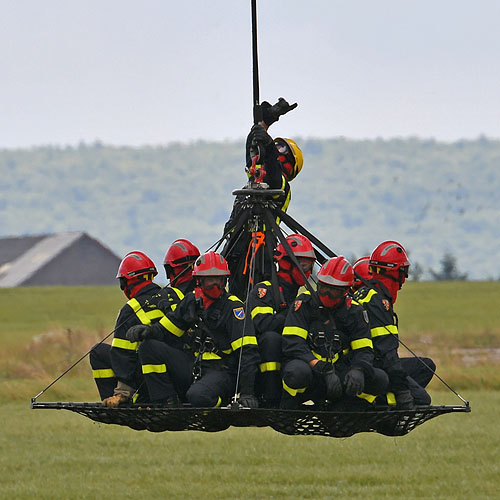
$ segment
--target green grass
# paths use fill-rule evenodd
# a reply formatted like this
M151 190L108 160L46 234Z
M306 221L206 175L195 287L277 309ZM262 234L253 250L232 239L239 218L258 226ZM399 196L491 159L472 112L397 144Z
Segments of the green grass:
M496 424L500 402L500 393L483 391L472 395L472 413L444 415L423 424L404 437L392 438L375 434L359 434L347 439L282 435L270 429L234 428L219 433L183 432L147 433L111 425L97 424L72 412L51 410L29 410L27 403L9 403L0 407L1 432L0 437L0 493L2 498L31 499L89 498L182 499L297 499L437 498L441 499L498 498L500 429ZM453 402L450 395L446 402Z

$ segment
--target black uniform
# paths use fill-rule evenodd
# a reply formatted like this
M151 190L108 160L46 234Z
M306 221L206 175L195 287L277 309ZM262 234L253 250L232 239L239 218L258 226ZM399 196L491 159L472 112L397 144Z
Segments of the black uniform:
M387 377L381 370L374 370L372 363L374 356L367 317L361 306L348 298L333 311L316 304L309 291L298 296L288 314L283 331L283 356L284 360L283 379L283 396L288 399L297 397L297 402L312 399L318 404L325 401L325 388L323 380L309 367L309 362L315 359L334 365L336 373L342 381L347 372L354 367L364 372L365 384L365 392L358 394L358 398L366 399L371 403L375 398L372 394L380 394L386 389Z
M236 297L224 292L221 297L207 308L199 311L199 317L193 318L189 312L196 301L194 293L187 294L176 310L167 315L166 321L152 326L154 338L167 341L169 337L174 336L182 339L185 331L189 330L194 353L192 358L194 382L188 390L186 395L187 401L196 407L214 407L227 402L235 391L241 348L241 362L239 380L239 389L242 394L253 394L256 374L259 361L257 342L251 321L245 321L245 313L244 304ZM172 368L165 359L166 372L157 374L156 381L164 379ZM157 389L161 390L160 382ZM244 333L242 327L246 325Z
M165 315L160 307L168 309L180 301L183 294L178 290L168 287L161 289L156 283L150 283L139 291L137 295L126 303L119 312L111 345L103 343L98 344L90 351L90 363L92 367L94 377L101 399L112 396L118 382L125 385L133 392L140 388L138 394L137 401L145 401L149 399L146 388L142 383L143 379L137 353L139 342L130 342L126 337L126 332L130 327L140 324L149 325L165 319Z
M287 282L278 276L278 286L274 286L270 281L264 281L257 284L251 291L248 298L248 306L258 340L261 362L259 366L258 392L264 400L262 405L266 407L278 407L281 395L282 333L290 303L295 299L299 286Z
M356 301L363 305L369 316L371 335L375 353L374 365L386 371L389 377L389 384L386 404L396 404L395 394L404 391L410 390L416 404L425 405L430 403L430 397L423 387L429 382L435 368L434 362L427 358L421 358L422 362L408 358L399 358L398 351L399 344L398 337L398 320L393 308L392 297L386 287L379 280L373 279L369 281L369 285L358 290L355 295ZM407 376L413 373L417 379L425 385L421 385ZM424 362L430 369L425 369Z

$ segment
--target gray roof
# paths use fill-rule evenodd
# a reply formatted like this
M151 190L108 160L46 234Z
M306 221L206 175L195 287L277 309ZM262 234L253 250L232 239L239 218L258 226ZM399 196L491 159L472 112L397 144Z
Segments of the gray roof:
M58 234L35 236L0 238L0 287L13 287L25 285L34 285L105 284L113 282L119 258L100 243L82 232L69 232ZM105 281L98 277L106 273ZM85 271L80 268L85 265Z

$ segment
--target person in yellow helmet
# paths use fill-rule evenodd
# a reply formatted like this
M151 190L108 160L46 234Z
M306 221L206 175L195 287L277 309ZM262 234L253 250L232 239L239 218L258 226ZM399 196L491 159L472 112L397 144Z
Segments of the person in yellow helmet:
M246 188L263 188L283 191L282 195L273 196L276 206L285 212L288 208L291 198L290 182L296 177L303 167L303 154L294 140L280 137L273 139L268 133L268 128L282 116L297 107L296 103L290 105L284 98L279 98L278 102L273 105L266 101L261 103L262 119L259 123L253 125L247 137L246 144L246 170L249 180ZM252 233L248 232L248 237L239 238L236 245L231 245L231 252L226 255L231 273L229 284L232 293L244 300L247 292L247 277L245 273L247 261L246 257ZM239 216L245 196L239 194L235 200L230 217L224 228L224 234L229 234ZM269 272L272 263L264 257L265 267ZM267 242L271 247L275 247L276 242Z

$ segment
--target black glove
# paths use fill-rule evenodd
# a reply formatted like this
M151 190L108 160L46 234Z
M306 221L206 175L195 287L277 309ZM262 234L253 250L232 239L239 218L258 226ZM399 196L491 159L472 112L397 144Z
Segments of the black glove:
M263 120L267 126L271 125L275 122L279 120L279 117L289 112L297 107L297 103L290 105L284 98L280 97L277 103L273 105L266 101L262 101L261 105L263 116Z
M254 395L248 394L241 394L239 398L238 397L238 402L242 407L249 408L258 408L259 404L257 399Z
M395 393L396 401L396 407L399 409L414 409L415 407L414 400L410 390L406 390Z
M197 299L193 293L189 293L184 297L178 305L175 314L178 317L184 322L185 329L192 326L196 323L203 308L202 298Z
M312 368L314 372L320 374L323 378L325 382L326 388L326 395L327 399L332 400L339 399L342 395L342 384L339 378L335 373L335 370L332 364L322 361L318 361Z
M358 368L353 368L347 372L344 379L345 391L347 395L354 396L359 393L363 391L365 382L364 375L363 371Z
M142 341L146 339L151 337L152 331L150 327L146 325L135 325L128 329L126 333L126 337L129 341L134 342Z
M252 165L252 158L257 154L258 154L256 146L260 149L262 157L259 159L261 163L267 158L271 158L272 155L277 156L277 150L274 141L263 126L258 124L252 126L246 142L246 156L247 166Z

